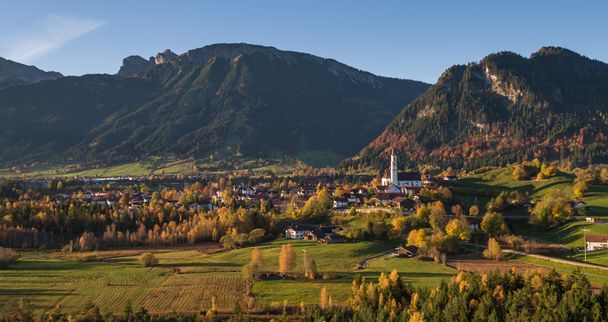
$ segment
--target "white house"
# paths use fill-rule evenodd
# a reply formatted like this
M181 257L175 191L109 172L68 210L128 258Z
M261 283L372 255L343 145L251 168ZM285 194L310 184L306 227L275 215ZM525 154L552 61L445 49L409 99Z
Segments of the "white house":
M343 209L348 207L348 199L344 198L335 198L333 202L333 208L339 209Z
M604 249L608 249L608 236L592 235L586 237L586 246L588 251L600 250Z
M285 231L285 238L290 239L303 239L305 234L309 229L309 227L305 227L296 225L292 226L289 226Z
M422 178L419 173L415 172L398 172L398 164L397 157L393 151L391 155L389 174L381 179L381 184L384 186L389 186L393 185L398 188L402 188L417 189L421 188L423 184Z

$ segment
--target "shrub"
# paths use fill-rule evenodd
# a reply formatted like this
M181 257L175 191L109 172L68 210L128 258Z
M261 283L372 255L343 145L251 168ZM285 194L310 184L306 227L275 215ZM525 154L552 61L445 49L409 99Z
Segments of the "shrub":
M9 248L4 248L0 247L0 267L2 267L6 266L11 263L14 262L20 257L18 253L17 253L13 250Z
M139 258L140 263L145 267L152 267L157 265L159 261L158 260L153 254L149 253L143 253Z

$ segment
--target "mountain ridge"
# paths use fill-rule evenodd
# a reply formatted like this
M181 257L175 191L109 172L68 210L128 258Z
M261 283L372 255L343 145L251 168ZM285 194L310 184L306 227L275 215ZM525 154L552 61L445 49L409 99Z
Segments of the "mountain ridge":
M606 145L608 102L608 65L598 60L591 59L564 48L546 46L526 58L511 52L501 52L488 55L478 62L465 65L456 65L448 68L426 92L404 108L379 136L354 157L344 162L343 166L353 168L370 167L385 169L389 151L395 149L407 166L415 166L428 163L446 167L451 166L471 168L487 165L500 165L532 158L567 161L576 164L607 161ZM564 160L564 154L569 154L568 159Z
M144 70L120 75L90 75L66 78L27 86L18 90L0 90L0 116L17 118L13 124L0 124L0 146L6 147L0 154L0 163L9 164L33 161L64 162L124 162L156 155L205 158L212 154L228 155L239 154L254 158L285 155L296 156L312 151L329 151L343 157L356 152L378 134L403 105L421 94L429 85L421 82L380 77L331 60L307 54L284 51L271 47L243 44L218 44L195 49L152 65L142 64ZM22 117L16 111L28 109L34 117ZM72 129L64 128L66 124L79 124Z
M63 75L57 72L49 71L50 72L44 71L36 67L23 64L0 57L0 89L18 85L24 85L46 80L51 80L63 77Z

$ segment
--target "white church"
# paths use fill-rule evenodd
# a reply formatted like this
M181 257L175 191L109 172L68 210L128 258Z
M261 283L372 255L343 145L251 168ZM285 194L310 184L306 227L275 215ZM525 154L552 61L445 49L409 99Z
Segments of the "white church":
M421 176L418 172L398 172L398 162L396 154L395 156L394 149L391 153L390 166L388 173L388 176L384 176L381 180L381 185L388 187L386 190L389 192L392 190L398 190L406 193L410 190L417 190L423 187L423 182Z

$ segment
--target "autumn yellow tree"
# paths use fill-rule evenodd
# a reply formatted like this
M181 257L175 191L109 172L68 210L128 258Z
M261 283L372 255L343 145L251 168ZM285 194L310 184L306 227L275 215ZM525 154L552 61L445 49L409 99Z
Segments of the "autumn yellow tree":
M322 309L326 309L328 306L328 296L326 287L325 286L321 288L320 294L319 305Z
M263 268L263 260L262 251L258 248L256 247L252 249L252 251L250 265L255 266L256 266L258 270L262 270Z
M475 204L469 208L469 216L478 216L480 212L480 211L479 207Z
M407 240L407 245L415 246L419 248L425 248L427 237L426 230L422 229L414 229L409 232Z
M581 198L585 195L584 194L588 187L588 185L586 181L579 181L574 185L573 190L574 196L577 198Z
M434 230L442 230L445 226L447 222L447 218L445 209L443 204L441 201L437 201L433 206L431 209L430 219L430 223Z
M469 226L465 218L454 218L447 224L446 228L446 232L449 237L453 237L459 239L463 241L469 240L471 238L471 234Z
M494 238L490 238L488 241L488 245L486 249L483 252L483 256L486 258L496 260L500 260L502 257L500 244Z
M292 244L286 244L281 247L281 251L279 257L279 272L284 275L286 273L290 271L295 267L296 263L296 254Z

